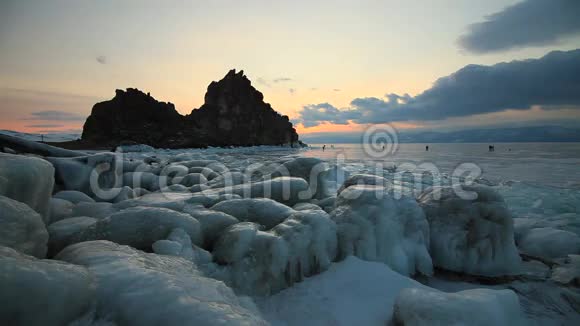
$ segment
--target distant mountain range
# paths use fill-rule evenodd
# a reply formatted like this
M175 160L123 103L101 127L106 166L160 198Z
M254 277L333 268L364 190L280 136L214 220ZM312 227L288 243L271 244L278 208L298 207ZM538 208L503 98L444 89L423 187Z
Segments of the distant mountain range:
M468 129L464 130L443 132L427 131L403 131L398 134L399 142L404 143L489 143L512 142L580 142L580 128L572 128L556 126L531 126L529 127L505 128L494 128ZM362 138L362 133L358 132L354 133L325 133L305 134L301 135L301 139L308 143L360 143Z

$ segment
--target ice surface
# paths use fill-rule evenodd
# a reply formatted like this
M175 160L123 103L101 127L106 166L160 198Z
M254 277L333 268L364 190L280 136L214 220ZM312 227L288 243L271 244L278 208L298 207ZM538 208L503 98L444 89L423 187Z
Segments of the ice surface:
M252 222L262 225L266 228L269 229L280 223L290 215L295 212L292 208L267 198L245 198L243 199L233 199L220 202L210 208L213 210L223 212L237 218L238 220Z
M71 243L95 240L108 240L120 244L129 245L135 248L145 250L150 249L153 243L158 240L166 239L173 229L178 228L184 229L190 237L193 243L200 246L203 240L200 226L198 221L190 215L163 208L141 207L135 207L120 211L106 218L99 220L87 228L71 237Z
M430 253L436 266L446 269L471 274L493 276L517 273L520 267L520 259L514 241L513 220L501 196L487 186L479 185L463 186L462 191L477 195L477 199L462 198L458 195L459 191L455 188L449 187L433 187L428 189L419 197L419 201L428 219L431 234Z
M44 223L40 215L25 204L4 196L0 196L0 245L12 248L25 254L34 256L43 259L46 255L47 249L48 233Z
M365 260L382 262L403 275L412 275L418 273L429 275L433 273L431 258L428 251L429 241L429 226L422 210L413 198L404 197L397 199L389 193L389 189L378 186L356 185L347 188L341 192L336 201L336 207L331 213L331 218L336 222L338 229L338 237L339 257L353 255Z
M404 288L424 288L420 283L396 273L387 266L381 263L365 261L350 256L341 262L332 264L328 270L323 273L310 277L299 283L272 296L261 299L258 304L265 318L275 326L330 325L343 326L360 325L371 326L388 325L392 315L392 307L398 293Z
M100 293L111 294L101 297L99 308L83 325L151 324L163 317L167 324L216 324L221 320L212 308L213 301L205 302L205 281L223 284L203 277L212 277L234 286L239 293L257 295L277 294L260 300L267 319L274 324L305 325L315 324L338 325L386 325L391 318L392 307L400 286L424 287L401 275L430 272L429 243L436 235L425 231L425 221L412 198L396 199L396 190L416 195L413 183L421 171L406 171L405 164L397 164L403 174L400 181L395 173L384 174L360 157L349 157L343 162L314 159L296 159L300 155L319 155L315 152L276 147L155 150L144 152L123 153L122 172L148 172L154 183L167 184L162 193L136 188L123 188L121 171L105 171L99 182L122 192L103 199L86 188L77 188L98 201L80 201L72 207L54 197L51 207L60 220L49 225L51 255L67 244L92 239L109 239L129 244L157 254L147 254L131 248L112 245L91 259L108 276ZM450 283L463 285L462 280L469 280L469 288L485 286L474 282L501 283L490 287L497 289L513 288L519 296L521 306L532 324L577 324L580 316L574 308L580 300L575 260L571 258L550 259L544 263L533 259L524 263L517 277L483 277L452 273ZM580 192L576 190L533 185L521 182L481 180L503 195L516 222L516 245L534 229L550 228L580 235ZM56 160L58 190L77 184L88 185L87 172L101 163L110 165L120 160L121 154L112 160L108 153ZM236 217L209 208L224 201L243 198L247 200L270 197L292 214L267 209L242 220L273 220L266 226L239 221ZM480 237L469 238L467 250L483 257L496 247L488 245L498 236L493 224L480 224L497 217L495 208L487 207L474 216ZM221 289L215 300L234 305L232 315L250 324L262 321L245 298L221 299ZM386 185L385 195L354 198L336 198L337 189L348 172L353 175L339 192L357 190L350 188ZM409 160L442 158L436 165L455 169L457 153L444 153L439 149L423 155L424 148L420 148L421 155L405 156ZM171 213L187 215L187 219L166 218L167 210L162 214L136 213L113 223L108 217L132 206L134 210L171 209ZM188 187L172 183L175 176L191 174L203 174L208 183ZM421 187L441 182L445 185L451 181L444 172L421 181ZM198 220L198 237L190 235L182 222L192 217ZM196 274L180 274L173 282L175 265L189 264ZM363 261L346 254L350 248L354 254L387 257L376 262ZM506 165L498 150L485 173ZM282 163L290 176L268 180ZM310 189L314 184L324 184L325 192L317 192L313 200ZM348 222L331 220L325 213L335 211ZM320 163L328 168L310 178L313 168ZM213 311L206 320L199 319L206 309ZM263 167L251 174L245 169L258 165ZM332 263L338 249L342 262ZM115 293L118 280L122 280L121 292ZM461 204L457 210L463 213L468 205ZM69 248L91 246L81 242ZM484 201L496 201L493 195ZM111 182L120 175L118 184ZM330 279L339 274L344 277Z
M20 253L9 248L0 246L0 324L5 325L65 325L79 318L90 310L95 296L95 285L93 277L86 268L54 260L40 260Z
M121 145L117 146L116 151L119 152L152 152L156 149L146 144L136 144L132 145Z
M126 246L119 245L106 241L92 241L69 246L58 255L58 259L87 267L97 278L97 306L96 319L129 326L168 325L266 325L250 300L239 298L221 282L205 277L197 270L192 262L179 257L145 253Z
M398 325L414 326L431 325L464 325L483 326L496 325L508 326L529 325L524 317L520 307L518 296L512 290L502 290L480 289L466 290L454 293L447 293L432 289L422 288L408 288L401 291L397 297L394 308L394 323Z
M532 229L519 238L518 245L522 252L533 256L550 259L565 257L570 254L580 254L580 237L574 233L549 227L537 228Z
M44 221L48 222L50 206L50 198L52 194L54 183L54 174L55 170L51 164L45 160L39 158L0 153L0 194L26 204L41 215Z

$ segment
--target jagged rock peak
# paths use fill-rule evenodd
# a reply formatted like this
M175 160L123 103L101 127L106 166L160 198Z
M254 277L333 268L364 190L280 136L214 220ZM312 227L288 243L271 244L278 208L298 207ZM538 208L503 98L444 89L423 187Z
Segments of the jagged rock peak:
M135 142L163 148L177 148L217 146L279 145L298 142L298 136L287 116L280 115L267 103L263 102L263 95L251 85L251 81L245 76L243 70L232 69L221 80L210 83L205 96L205 103L186 117L179 114L172 103L158 101L148 94L134 88L116 90L114 99L95 104L90 115L86 120L83 130L82 141L97 146L114 146L124 142Z

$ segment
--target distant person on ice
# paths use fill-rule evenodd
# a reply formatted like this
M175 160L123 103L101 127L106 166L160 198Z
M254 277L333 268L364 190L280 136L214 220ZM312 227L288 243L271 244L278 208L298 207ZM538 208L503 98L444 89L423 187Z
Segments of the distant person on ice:
M429 151L429 147L428 144L425 148L426 151Z
M323 145L322 150L325 151L326 145Z

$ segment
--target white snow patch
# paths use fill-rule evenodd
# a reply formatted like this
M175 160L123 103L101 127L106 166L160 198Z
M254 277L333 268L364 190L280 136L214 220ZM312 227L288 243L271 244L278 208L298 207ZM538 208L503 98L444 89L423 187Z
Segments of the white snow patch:
M394 302L397 295L403 288L423 288L424 286L413 280L403 276L381 263L364 261L350 255L343 261L332 264L326 272L308 278L303 281L270 297L264 298L257 302L265 318L275 326L330 325L343 326L360 325L371 326L388 325L392 315Z

